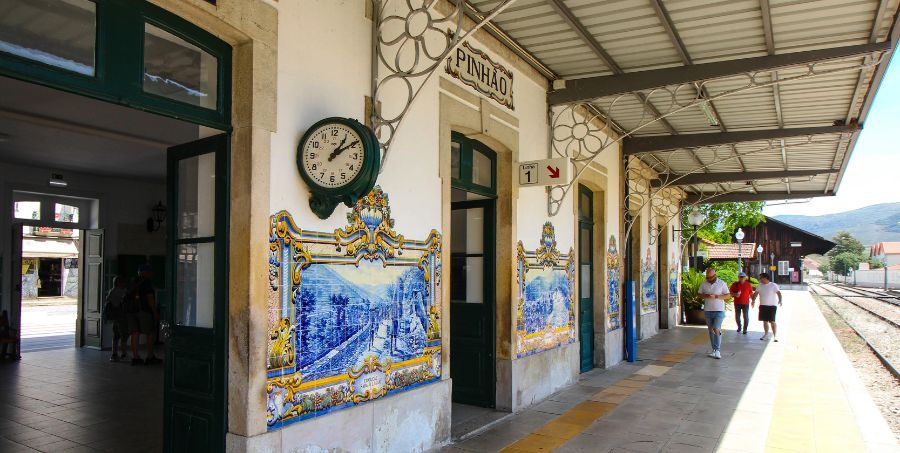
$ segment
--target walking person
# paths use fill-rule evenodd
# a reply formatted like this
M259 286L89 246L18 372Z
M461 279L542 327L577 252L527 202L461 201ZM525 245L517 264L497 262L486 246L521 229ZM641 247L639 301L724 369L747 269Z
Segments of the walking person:
M126 280L120 276L114 277L114 285L107 294L103 314L104 321L112 323L113 331L112 354L110 361L117 362L126 356L126 346L127 340L130 334L125 309L125 300L128 294Z
M753 290L752 284L749 281L745 272L739 272L738 281L732 284L730 288L731 295L734 297L735 319L738 333L747 334L747 330L749 325L749 315L750 301Z
M725 318L725 300L730 294L729 289L725 282L717 277L715 269L709 267L706 271L706 280L700 285L699 292L700 297L704 300L704 312L708 328L712 352L707 356L721 360L721 354L720 350L722 333L721 328L723 322Z
M152 270L149 264L143 264L138 269L138 279L128 296L126 307L128 319L128 326L131 333L132 365L138 365L159 363L161 360L155 357L154 349L156 338L157 324L160 319L155 297L155 291L152 281ZM145 335L147 350L147 356L145 360L141 358L138 351L139 339L141 334Z
M777 336L776 317L777 306L782 306L782 296L780 289L776 283L770 281L767 274L761 273L759 279L760 283L752 296L752 301L751 305L754 307L758 296L760 300L759 315L759 321L763 321L764 331L764 335L759 339L765 341L769 339L769 327L771 326L773 342L778 342Z

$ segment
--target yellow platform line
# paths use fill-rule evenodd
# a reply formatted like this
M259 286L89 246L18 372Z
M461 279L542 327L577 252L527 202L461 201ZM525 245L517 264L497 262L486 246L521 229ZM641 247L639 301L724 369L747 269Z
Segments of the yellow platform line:
M832 360L821 345L821 325L811 318L811 313L800 306L794 306L790 323L791 333L789 342L782 342L785 349L783 366L779 378L771 421L766 442L766 451L807 452L811 451L860 452L867 450L845 392L837 378L838 372Z
M698 345L703 345L708 336L705 332L694 336L684 344L677 347L631 375L594 394L586 400L515 442L502 450L503 453L539 453L552 452L581 433L588 427L614 409L626 399L654 380L670 370L671 366L662 365L658 363L678 364L687 360L696 352Z

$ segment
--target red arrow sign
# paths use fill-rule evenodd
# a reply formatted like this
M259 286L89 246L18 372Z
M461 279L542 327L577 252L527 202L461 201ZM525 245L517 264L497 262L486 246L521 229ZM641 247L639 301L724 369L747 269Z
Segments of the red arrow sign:
M550 174L550 178L553 179L558 179L560 176L560 169L557 167L548 166L546 167Z

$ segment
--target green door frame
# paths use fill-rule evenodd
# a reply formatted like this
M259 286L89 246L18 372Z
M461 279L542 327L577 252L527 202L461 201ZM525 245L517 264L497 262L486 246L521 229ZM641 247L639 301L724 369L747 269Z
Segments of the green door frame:
M190 22L144 0L90 0L95 4L96 35L93 76L85 75L0 51L0 75L65 91L226 131L231 131L232 49L230 45ZM175 219L169 221L169 263L176 263L176 249L179 244L213 242L215 246L214 294L215 302L213 330L175 325L175 310L167 310L171 334L167 349L164 399L165 451L224 451L227 420L228 237L229 216L230 144L227 133L172 148L168 154L169 210L177 213L177 201L174 190L179 159L214 151L216 155L216 183L216 232L214 237L175 241ZM143 91L145 24L151 24L178 37L208 53L217 60L217 102L215 108L206 108L181 102ZM177 302L177 266L168 265L169 303L174 307ZM209 379L199 379L205 371Z
M169 148L168 155L168 205L173 218L168 223L168 252L172 266L168 266L169 278L169 308L167 315L171 333L166 352L164 401L165 451L217 452L225 450L225 436L227 432L228 362L227 351L228 319L228 224L230 205L229 178L215 178L215 223L214 236L179 238L179 164L182 160L209 153L215 153L215 174L229 175L230 139L226 133ZM180 325L177 320L179 287L177 259L180 245L214 244L213 328Z
M578 185L578 226L579 250L578 254L579 272L579 332L580 354L580 372L586 372L594 368L594 319L593 302L594 282L593 278L594 266L593 197L592 191L583 185ZM586 298L581 290L585 284L585 277L588 281L588 294ZM582 235L582 231L587 231L587 247L585 248ZM589 266L586 273L581 270L584 265Z
M450 210L457 209L484 208L484 245L483 249L484 267L483 303L478 305L482 313L477 313L483 323L482 337L487 338L478 345L484 349L481 354L484 363L476 364L462 364L453 362L454 341L459 342L462 338L454 337L453 328L450 329L451 347L451 376L456 366L475 366L479 368L485 385L480 392L458 392L454 385L453 400L457 402L492 408L496 407L496 296L496 170L497 166L496 153L481 142L470 139L455 131L451 135L451 141L459 146L459 174L451 175L451 188L478 195L480 199L452 202ZM474 181L474 162L476 153L488 158L490 162L490 186L479 184ZM472 306L464 301L455 301L451 299L451 327L453 322L453 312L467 316L476 314Z
M231 46L190 22L144 0L92 0L96 6L96 35L94 76L88 76L0 51L0 75L17 79L142 110L160 114L227 131L231 129L231 78L232 50ZM145 23L149 23L177 36L205 51L217 59L217 105L215 109L204 108L145 92L142 87L144 74L143 43Z

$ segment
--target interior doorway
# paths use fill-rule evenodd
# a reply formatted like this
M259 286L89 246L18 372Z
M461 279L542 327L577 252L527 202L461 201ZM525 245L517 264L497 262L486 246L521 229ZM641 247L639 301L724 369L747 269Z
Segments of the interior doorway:
M155 205L174 207L168 198L173 145L193 141L217 131L186 122L120 106L0 76L0 92L13 94L0 99L0 130L7 138L0 146L0 170L5 206L2 217L5 248L3 305L19 338L13 353L20 360L0 362L0 393L14 395L21 391L15 385L36 385L30 380L62 371L79 392L54 385L46 389L47 397L59 396L61 404L81 403L94 418L82 422L92 428L80 430L68 440L99 451L118 441L123 448L138 441L152 449L163 450L164 364L131 366L133 359L165 359L171 344L157 334L177 308L169 296L176 264L180 266L178 275L192 279L183 286L211 283L209 278L197 278L198 254L185 253L191 241L184 241L179 261L174 260L169 245L169 219L153 218ZM155 308L151 313L152 324L146 331L139 325L136 343L128 323L103 318L103 309L117 276L131 295L149 274ZM215 224L215 215L190 218L194 225ZM203 190L194 171L194 185L175 188L184 193ZM23 368L38 371L20 379L11 378ZM193 296L191 312L196 313L198 298ZM196 202L186 210L198 212ZM3 114L16 108L18 115ZM202 235L201 242L216 234ZM196 194L181 200L197 200ZM140 385L138 397L132 385ZM141 276L137 269L151 270Z

